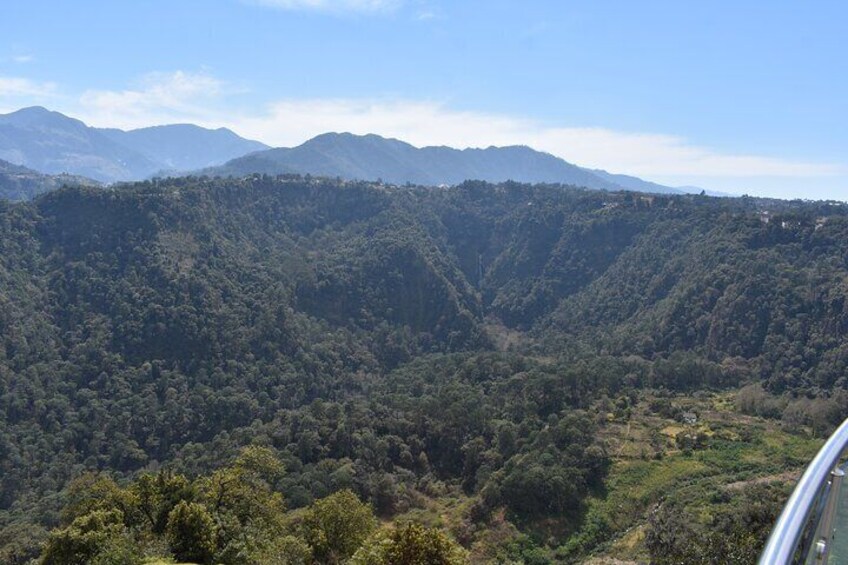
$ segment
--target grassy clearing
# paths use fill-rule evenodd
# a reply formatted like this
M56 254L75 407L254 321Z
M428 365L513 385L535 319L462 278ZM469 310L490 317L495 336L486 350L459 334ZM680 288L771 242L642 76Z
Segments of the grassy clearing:
M594 559L647 562L647 555L643 544L648 516L657 504L672 497L705 523L714 516L732 507L733 497L748 484L770 482L793 483L823 442L804 434L791 434L781 429L777 422L754 418L734 412L731 395L723 394L696 398L680 397L673 399L673 405L698 412L698 424L687 425L652 414L648 408L648 398L643 398L631 412L629 421L611 423L604 432L608 448L614 457L605 492L590 499L582 530L565 544L566 555L589 550L595 554ZM693 449L679 449L676 440L679 434L702 435L706 444Z

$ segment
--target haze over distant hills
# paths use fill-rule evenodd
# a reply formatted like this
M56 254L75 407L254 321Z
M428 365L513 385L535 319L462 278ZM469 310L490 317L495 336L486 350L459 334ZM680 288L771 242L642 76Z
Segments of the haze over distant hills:
M329 133L320 135L296 147L271 149L260 142L245 139L225 128L212 130L189 124L156 126L128 131L90 127L81 121L41 107L30 107L0 116L0 159L46 174L69 173L108 183L143 179L155 176L184 174L193 171L214 176L242 176L252 174L299 174L363 180L382 180L391 184L454 185L470 179L497 182L509 180L534 183L559 183L609 191L628 190L657 193L678 194L702 191L695 188L674 188L643 180L636 177L580 167L553 155L522 146L457 149L444 146L418 148L408 143L371 134Z
M169 125L129 131L93 128L80 121L41 107L30 107L0 116L0 158L47 174L68 173L85 176L104 182L139 180L163 171L196 169L222 163L249 152L267 148L264 144L244 139L226 129L211 130L192 125Z
M88 178L70 174L48 175L0 159L0 199L16 201L28 200L40 194L68 185L97 186L98 182Z

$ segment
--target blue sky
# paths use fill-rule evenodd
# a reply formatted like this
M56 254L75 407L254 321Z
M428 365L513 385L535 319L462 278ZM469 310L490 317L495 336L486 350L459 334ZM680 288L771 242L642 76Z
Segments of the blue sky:
M476 146L526 144L581 165L633 174L667 184L691 184L737 193L806 198L848 198L848 1L601 1L287 0L53 1L4 1L0 23L0 112L38 104L78 117L93 125L130 128L163 123L192 122L211 127L223 126L273 145L294 145L325 131L373 132L422 145Z

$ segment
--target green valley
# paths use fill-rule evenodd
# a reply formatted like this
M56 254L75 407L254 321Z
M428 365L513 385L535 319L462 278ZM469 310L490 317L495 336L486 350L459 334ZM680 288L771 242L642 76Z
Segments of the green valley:
M845 373L848 319L848 209L839 203L591 191L568 186L470 182L444 189L292 176L252 175L238 179L186 177L101 188L63 188L22 204L0 203L0 561L7 563L139 563L167 559L206 563L534 563L624 562L705 563L719 551L728 563L747 563L757 553L789 489L826 434L848 414ZM328 525L355 520L354 533L329 533Z

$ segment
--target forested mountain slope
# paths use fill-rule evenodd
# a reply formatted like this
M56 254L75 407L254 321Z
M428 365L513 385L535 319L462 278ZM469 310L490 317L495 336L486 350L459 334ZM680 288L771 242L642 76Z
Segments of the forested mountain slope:
M61 488L83 470L107 470L121 477L163 466L193 474L211 471L249 443L268 445L280 455L288 473L279 485L289 507L297 508L341 488L352 488L384 516L392 516L451 484L476 501L468 514L472 524L502 507L520 527L556 519L560 543L580 525L583 498L599 489L609 462L597 435L596 402L634 390L652 388L688 391L761 382L774 393L790 390L827 401L832 391L844 388L848 318L848 218L841 204L595 192L560 186L470 183L439 189L255 175L238 181L189 178L140 183L113 190L66 188L24 204L0 203L0 526L12 533L24 523L36 548L40 528L57 524ZM823 431L842 414L828 403L798 416ZM496 351L505 334L519 336L512 351Z

